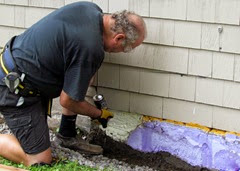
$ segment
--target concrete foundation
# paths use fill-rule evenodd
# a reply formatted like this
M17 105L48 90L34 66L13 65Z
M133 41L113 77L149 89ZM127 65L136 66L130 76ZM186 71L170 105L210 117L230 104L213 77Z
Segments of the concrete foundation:
M168 152L180 158L193 166L197 166L226 171L235 171L240 169L240 138L238 134L214 130L205 127L195 126L190 126L184 123L170 122L165 120L149 121L143 121L141 115L139 115L114 111L115 117L110 121L109 126L106 130L108 135L119 141L123 141L133 148L143 152L156 153L162 151Z

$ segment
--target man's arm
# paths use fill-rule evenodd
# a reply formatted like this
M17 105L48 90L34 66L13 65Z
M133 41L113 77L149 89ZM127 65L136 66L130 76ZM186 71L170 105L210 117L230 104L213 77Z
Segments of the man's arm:
M88 116L92 118L96 118L100 117L102 112L94 106L92 105L86 101L76 101L74 100L69 96L62 90L60 97L60 103L62 106L63 107L75 113L76 113Z
M89 82L89 87L93 85L94 83L94 79L95 81L96 74L94 75L93 76Z

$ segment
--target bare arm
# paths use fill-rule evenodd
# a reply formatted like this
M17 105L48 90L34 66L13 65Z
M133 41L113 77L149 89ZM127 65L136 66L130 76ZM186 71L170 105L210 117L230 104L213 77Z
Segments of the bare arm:
M76 113L88 116L94 118L100 117L101 115L101 110L97 109L97 108L86 101L76 101L74 100L69 96L62 90L60 97L60 103L62 106L63 107L73 112L74 113Z

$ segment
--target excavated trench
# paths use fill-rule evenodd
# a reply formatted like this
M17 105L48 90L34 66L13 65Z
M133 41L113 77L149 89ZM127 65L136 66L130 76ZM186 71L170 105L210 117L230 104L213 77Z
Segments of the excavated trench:
M117 160L125 162L131 165L146 166L155 170L166 171L209 171L209 169L205 168L197 167L192 166L178 158L166 152L150 153L144 153L133 149L129 146L128 145L114 140L110 137L105 134L101 129L94 129L91 134L91 138L90 142L96 144L101 145L104 149L104 151L103 156L107 157L111 159L117 159Z

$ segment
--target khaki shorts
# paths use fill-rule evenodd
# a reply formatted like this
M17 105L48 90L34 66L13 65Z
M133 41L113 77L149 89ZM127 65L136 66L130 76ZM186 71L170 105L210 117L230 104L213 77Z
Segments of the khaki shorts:
M0 111L4 117L7 124L12 132L16 137L20 143L24 151L28 154L37 154L49 148L50 144L49 131L47 123L47 105L48 99L41 97L21 97L18 95L11 93L6 86L0 86Z

